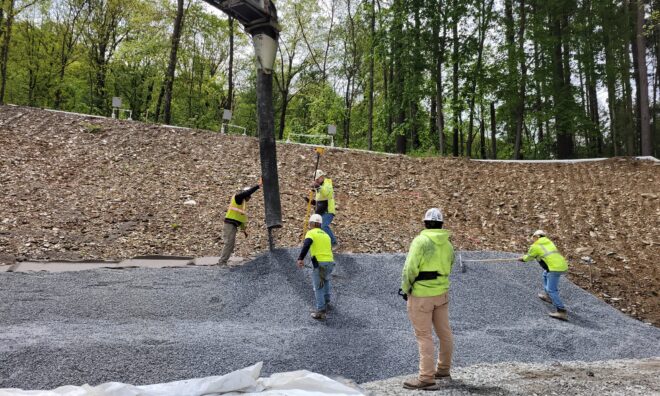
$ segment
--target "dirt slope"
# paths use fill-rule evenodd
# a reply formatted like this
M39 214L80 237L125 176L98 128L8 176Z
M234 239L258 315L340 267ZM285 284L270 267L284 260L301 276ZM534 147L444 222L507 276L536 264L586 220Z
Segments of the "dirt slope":
M428 158L424 159L335 150L322 157L321 167L334 181L339 209L334 228L345 252L403 252L420 228L424 210L432 206L442 207L457 250L525 251L530 241L528 237L536 228L543 228L571 261L571 280L630 315L660 326L660 280L657 258L660 253L660 167L657 163L617 158L601 162L570 164L523 164L474 162L462 159ZM142 254L217 255L221 247L222 222L229 197L243 186L255 183L260 174L257 139L58 113L22 107L0 106L0 262L28 259L54 259L125 258ZM314 152L306 146L279 144L278 153L284 227L276 233L279 246L294 246L298 243L306 209L303 201L314 167ZM261 198L252 200L249 238L238 237L236 253L245 257L267 248ZM595 261L591 268L579 260L588 255ZM183 204L190 199L197 201L193 206Z

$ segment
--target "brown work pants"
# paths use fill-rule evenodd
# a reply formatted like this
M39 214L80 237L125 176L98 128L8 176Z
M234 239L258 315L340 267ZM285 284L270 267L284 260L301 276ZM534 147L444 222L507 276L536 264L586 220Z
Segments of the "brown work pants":
M419 372L419 380L426 382L435 382L434 375L436 370L449 371L453 352L453 338L449 321L448 309L449 303L448 292L438 296L430 297L415 297L409 295L407 303L408 316L414 329L420 355ZM433 329L441 342L436 365L435 358L435 348L433 338Z
M235 245L235 241L238 228L236 225L229 223L224 223L223 232L223 240L224 244L220 259L219 260L218 265L226 265L230 257L233 252Z

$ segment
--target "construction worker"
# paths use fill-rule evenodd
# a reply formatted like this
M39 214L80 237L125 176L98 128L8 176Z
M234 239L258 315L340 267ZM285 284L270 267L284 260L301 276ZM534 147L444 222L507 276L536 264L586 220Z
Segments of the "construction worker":
M327 233L331 240L331 244L333 248L338 246L336 238L330 227L330 224L334 218L335 214L335 204L333 184L331 179L325 177L326 173L319 169L314 174L315 179L312 187L316 192L314 201L315 203L315 213L321 215L323 220L321 229Z
M317 214L312 214L309 219L310 230L306 233L302 248L297 261L297 265L300 269L304 267L304 259L309 250L313 267L312 278L316 302L316 310L311 314L312 318L319 320L324 320L329 307L331 295L331 284L330 275L334 268L334 262L330 238L327 233L321 229L322 221L321 215Z
M529 249L527 254L519 258L520 261L526 262L533 259L537 260L543 269L543 273L542 278L543 282L544 292L537 295L542 300L555 306L556 312L548 313L551 317L562 320L568 320L567 312L560 298L558 286L561 275L567 271L568 267L566 259L561 255L556 247L550 239L546 237L546 233L542 230L536 230L532 236L533 242Z
M403 269L400 293L407 302L408 315L416 337L420 359L418 377L403 383L405 389L427 389L435 386L435 380L449 378L453 349L453 338L448 316L449 300L449 275L453 266L454 254L453 246L449 241L450 232L443 229L443 216L439 208L431 208L425 213L424 220L425 229L412 241ZM434 352L433 329L440 341L440 348L436 362Z
M223 240L224 244L220 259L217 264L221 266L226 265L234 249L236 234L239 227L242 231L247 239L248 234L247 231L247 224L248 220L247 213L247 203L250 199L251 195L261 187L262 181L260 177L258 184L252 187L245 187L238 193L232 196L224 221L223 234Z

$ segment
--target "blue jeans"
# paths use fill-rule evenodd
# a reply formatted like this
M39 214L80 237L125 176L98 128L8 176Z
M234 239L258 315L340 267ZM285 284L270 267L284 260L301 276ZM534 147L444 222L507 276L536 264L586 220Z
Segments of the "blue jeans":
M555 307L562 310L565 308L560 298L559 293L558 286L561 275L565 272L558 272L548 271L544 270L542 278L545 291L551 299Z
M330 276L334 268L335 264L334 262L318 262L319 266L313 269L312 276L313 287L315 292L316 306L317 311L322 311L326 309L326 304L330 302L331 292L331 278ZM324 268L325 276L321 285L321 268Z
M328 234L331 240L331 244L334 245L337 243L336 237L330 228L330 225L334 217L334 214L330 213L326 213L322 215L322 225L321 229Z

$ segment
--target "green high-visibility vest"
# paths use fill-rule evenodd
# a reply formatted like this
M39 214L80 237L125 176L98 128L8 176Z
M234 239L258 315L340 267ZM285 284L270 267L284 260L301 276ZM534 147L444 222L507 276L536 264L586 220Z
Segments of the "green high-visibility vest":
M562 272L567 271L568 267L567 261L565 259L559 252L553 242L546 237L541 237L532 244L529 249L527 254L523 256L523 261L527 262L533 259L545 261L549 271L558 272Z
M318 262L334 262L331 246L331 242L330 238L326 232L319 228L314 228L306 232L305 239L309 238L312 239L312 243L310 247L310 256L315 257Z
M449 278L454 260L454 252L453 247L449 240L450 232L444 229L425 229L412 241L402 273L401 289L407 294L411 294L416 297L431 297L441 295L448 291L450 284ZM436 272L440 275L434 279L416 280L420 272Z
M328 210L327 208L328 213L335 214L335 205L334 192L333 187L332 180L328 178L324 178L324 181L317 191L315 198L316 201L328 201Z

